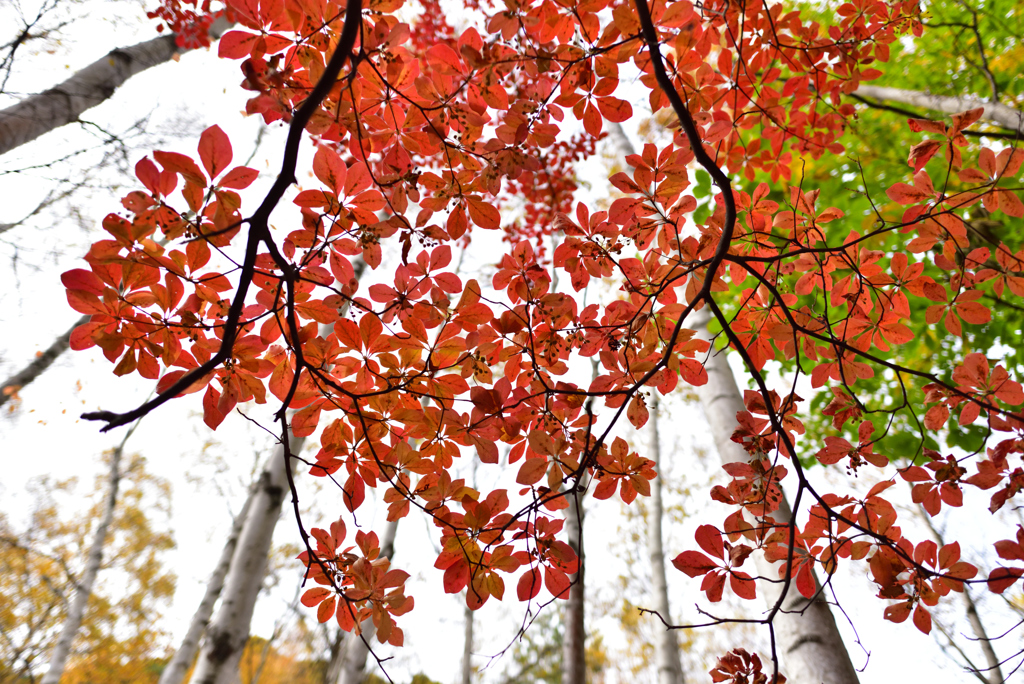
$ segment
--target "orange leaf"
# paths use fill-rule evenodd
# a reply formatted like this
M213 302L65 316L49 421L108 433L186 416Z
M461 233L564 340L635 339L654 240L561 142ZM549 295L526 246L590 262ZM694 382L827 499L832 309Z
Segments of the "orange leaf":
M541 480L547 471L548 465L547 459L543 458L528 458L522 464L516 478L517 483L524 485L532 485Z
M913 186L903 183L896 183L886 191L886 195L893 201L905 206L920 203L930 198L930 195Z
M469 196L468 199L470 219L477 225L486 229L496 229L500 227L500 212L493 206L474 196Z

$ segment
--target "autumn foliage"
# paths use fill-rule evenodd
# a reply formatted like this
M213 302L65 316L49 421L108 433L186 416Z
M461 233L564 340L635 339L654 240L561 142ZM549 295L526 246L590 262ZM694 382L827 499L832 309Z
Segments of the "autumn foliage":
M996 361L964 342L965 329L988 324L993 302L1024 297L1024 251L999 240L980 240L970 223L978 213L1024 216L1016 182L1024 152L969 143L963 134L983 113L968 111L943 122L912 119L906 178L873 197L874 215L847 216L818 191L802 187L798 162L842 155L841 137L856 111L843 96L882 74L893 41L921 33L917 2L864 0L839 5L828 24L776 5L751 2L643 3L608 0L507 0L496 7L467 3L467 20L455 29L429 0L422 11L404 0L230 0L226 8L240 25L218 43L220 57L239 61L250 114L292 125L284 167L262 202L246 193L258 172L234 164L230 138L216 125L199 136L197 157L158 151L135 166L140 184L102 224L109 237L92 245L83 268L63 274L70 305L92 318L71 337L75 350L99 345L119 376L136 372L156 382L158 397L132 412L88 414L114 428L180 395L200 394L206 424L215 429L241 403L271 404L283 438L319 434L320 449L308 463L289 451L289 466L339 482L343 508L355 513L378 486L394 520L418 507L436 524L444 591L465 592L470 608L504 597L507 577L520 601L565 594L578 561L564 538L560 512L588 482L596 499L648 495L653 464L610 432L623 415L636 429L648 422L647 396L709 381L703 364L711 350L692 324L697 311L708 310L718 343L739 353L753 380L733 438L750 454L710 496L735 512L697 529L696 546L672 561L717 602L726 590L752 600L759 580L742 567L755 550L776 561L789 589L810 597L820 590L810 570L830 576L843 561L867 563L887 619L930 630L929 610L942 596L984 579L952 544L905 537L886 490L905 481L930 515L963 505L965 488L990 489L993 513L1024 489L1022 386ZM307 535L305 604L350 630L372 615L380 641L403 642L396 619L413 607L402 588L406 574L378 556L376 536L359 531L352 545L342 519ZM574 202L573 162L591 155L609 122L624 122L645 108L673 110L672 130L661 144L647 144L609 179L617 194L604 209ZM899 349L927 329L963 349L954 368L935 368L905 359ZM769 378L769 361L829 396L827 434L808 430L793 381ZM873 474L863 492L820 491L805 469L813 463ZM461 277L455 256L472 244L502 245L490 283ZM1024 574L1023 530L994 548L1011 565L992 569L987 587L1002 593ZM453 474L456 460L471 458L502 472L505 488L479 492ZM722 660L714 680L765 681L758 657L737 651ZM987 437L975 454L951 453L940 445L951 424L984 426ZM792 524L775 524L782 478L795 478L801 504ZM271 228L267 218L296 178L299 148L316 179L288 195ZM881 376L895 380L889 404L857 389ZM912 450L888 451L885 439L899 429L919 437ZM617 289L610 302L583 295L602 281ZM709 175L717 190L699 195L699 174Z

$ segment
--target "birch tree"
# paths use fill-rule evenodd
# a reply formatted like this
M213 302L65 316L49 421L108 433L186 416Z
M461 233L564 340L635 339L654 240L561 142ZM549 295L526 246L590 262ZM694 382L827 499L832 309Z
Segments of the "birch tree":
M75 328L88 322L91 316L85 315L78 319L73 326L60 336L45 350L24 368L10 377L0 385L0 407L16 397L19 391L37 378L53 364L59 356L70 347L70 338Z
M125 435L120 444L115 448L111 457L108 479L108 491L102 516L94 535L83 573L79 581L65 621L51 655L48 669L40 684L57 684L64 672L75 639L82 624L93 588L102 565L104 552L109 530L114 518L122 476L121 463L125 444L138 424L137 422Z
M774 634L780 659L791 684L856 684L859 679L824 595L819 591L813 599L807 599L791 588L784 598L781 593L783 584L777 582L765 582L760 587L769 610L780 608L774 619ZM748 455L731 437L737 426L736 413L746 410L734 375L724 352L718 353L712 348L704 365L709 379L707 384L695 388L706 416L712 437L722 463L748 462ZM755 553L754 558L759 574L774 581L779 577L778 565L768 562L761 553ZM694 328L700 337L710 340L707 325L709 315L706 308L695 313ZM779 510L773 515L779 524L788 524L793 514L784 495Z
M132 77L155 66L165 63L188 50L177 45L175 34L161 36L126 47L114 49L61 83L40 93L28 97L16 104L0 111L0 155L5 154L55 129L78 120L83 113L110 98L119 87ZM230 24L225 20L219 20L210 27L210 37L217 39Z
M211 618L216 603L223 589L240 536L249 512L257 493L256 487L250 487L249 494L242 508L232 521L232 526L218 562L207 584L206 590L197 610L191 620L186 634L174 655L161 674L159 684L181 684L197 653L201 639Z
M563 609L564 620L562 670L562 684L586 684L586 667L585 644L586 636L585 613L585 551L583 541L584 510L582 501L584 493L577 491L566 497L569 505L565 510L565 525L566 539L578 558L578 572L570 576L571 585L568 599Z
M662 456L660 432L658 428L660 403L656 396L651 406L649 450L647 457L654 461L659 474L651 483L651 498L649 506L648 535L648 546L653 582L654 608L665 622L673 623L665 566L662 525L664 515L663 492L664 462ZM655 651L659 684L683 684L685 678L679 655L679 646L675 631L657 625L657 639Z
M860 85L853 94L862 98L872 98L883 101L908 105L946 114L955 114L963 111L981 108L983 112L981 119L1020 134L1024 134L1024 112L1009 106L994 102L988 102L972 96L955 96L937 95L919 91L879 86Z
M774 621L774 632L783 665L792 684L817 684L822 681L834 684L853 684L859 681L828 605L820 594L814 601L808 601L794 591L790 591ZM736 413L745 409L735 377L724 353L711 353L704 366L709 378L708 384L695 388L706 416L715 446L723 463L748 462L747 452L730 439L737 426ZM609 127L620 153L633 154L633 145L620 126ZM694 314L693 327L703 339L711 339L707 330L708 312L705 307ZM763 595L770 610L780 598L779 583L764 583ZM756 560L760 575L775 580L778 576L778 569L758 554ZM791 514L788 502L784 500L775 518L783 524L789 521ZM652 485L652 499L657 486L660 497L660 475ZM659 656L659 682L661 675L662 662ZM652 427L652 443L656 428Z
M220 605L209 623L196 667L190 682L194 684L231 684L238 679L238 663L248 638L251 620L266 568L274 530L281 514L282 507L288 488L286 453L283 444L274 449L255 486L253 498L226 576ZM294 453L301 451L304 439L291 439L290 450Z

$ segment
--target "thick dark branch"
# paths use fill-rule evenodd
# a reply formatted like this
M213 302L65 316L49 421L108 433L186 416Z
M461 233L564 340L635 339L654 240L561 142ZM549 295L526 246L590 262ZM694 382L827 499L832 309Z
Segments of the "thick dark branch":
M220 348L208 361L184 375L170 387L150 401L127 413L119 414L108 411L100 411L83 414L82 419L105 421L102 432L130 422L145 415L180 393L208 373L212 372L231 356L248 290L253 278L259 245L265 245L288 278L294 279L291 266L281 258L269 230L269 218L287 189L294 182L300 143L306 126L337 80L352 51L361 26L361 0L348 0L345 21L338 44L319 81L292 119L287 139L282 167L274 184L257 210L247 222L249 226L245 255L239 276L239 283L223 327L223 336Z

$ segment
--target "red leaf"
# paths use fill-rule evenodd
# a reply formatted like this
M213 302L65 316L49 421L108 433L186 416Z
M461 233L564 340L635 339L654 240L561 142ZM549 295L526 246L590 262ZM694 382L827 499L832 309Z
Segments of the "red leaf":
M913 614L913 623L922 633L929 634L932 627L932 619L928 610L923 605L918 604Z
M700 589L705 592L709 601L713 602L717 602L721 601L725 584L725 575L721 573L710 573L705 576Z
M930 198L930 195L916 188L905 183L896 183L886 191L886 195L893 201L905 206L920 203Z
M66 272L61 275L61 281L67 289L84 291L100 297L104 292L106 287L100 278L96 276L93 272L83 269L73 269Z
M520 601L526 601L534 598L539 594L542 584L540 573L536 567L530 567L520 578L517 585L517 596Z
M909 617L911 605L905 601L897 604L891 605L885 609L883 614L885 619L895 623L902 623Z
M672 560L672 565L692 578L700 576L712 570L716 569L718 566L714 561L698 551L685 551Z
M315 175L337 195L342 193L347 178L348 168L335 151L327 147L320 147L315 154L313 162L313 168Z
M1002 593L1016 582L1024 573L1024 569L1020 568L1008 568L999 566L991 571L987 580L989 590L995 593Z
M220 397L220 393L212 385L208 385L203 399L204 417L204 421L208 427L214 430L221 424L226 417L224 413L219 410L218 405Z
M804 563L800 567L796 573L795 580L796 587L800 594L806 598L812 598L817 591L817 584L810 564Z
M304 592L300 600L302 604L308 607L312 607L317 605L333 594L332 590L322 587L314 587Z
M256 169L241 166L236 167L225 174L217 184L220 188L243 189L247 187L258 177L259 173Z
M528 458L522 464L517 475L516 482L523 485L532 485L541 480L547 472L548 462L546 458Z
M218 55L221 58L232 59L239 59L250 56L253 45L260 36L242 31L229 31L224 34L219 41L218 50Z
M545 585L549 592L556 598L568 599L570 591L571 583L569 578L563 571L550 567L545 567L544 575L545 579Z
M695 538L698 543L703 549L714 557L724 559L724 543L720 532L714 527L710 525L700 525L695 532Z
M1011 540L1002 540L995 542L994 546L1000 558L1013 561L1024 561L1024 550L1021 545Z
M500 227L500 214L497 208L475 197L468 197L470 219L477 225L486 229L496 229Z
M752 600L756 598L756 582L747 573L732 571L730 574L730 589L738 596L748 600Z
M637 394L630 401L627 411L627 417L634 428L639 430L648 422L649 414L646 404L641 395Z
M198 149L201 161L209 176L212 179L219 175L230 163L232 159L232 150L228 136L224 132L219 126L215 125L208 128L201 134Z
M318 622L323 623L327 622L334 615L336 604L336 596L330 596L319 604L317 611L317 616Z
M206 187L207 181L202 172L192 159L182 154L171 152L161 151L157 151L152 154L157 162L161 164L167 171L181 175L186 180L202 188Z
M632 108L629 102L610 96L597 98L597 106L604 118L612 122L622 122L631 118L633 113Z

